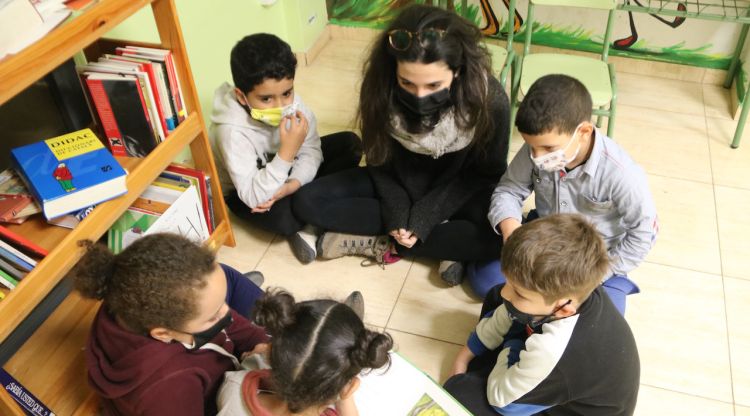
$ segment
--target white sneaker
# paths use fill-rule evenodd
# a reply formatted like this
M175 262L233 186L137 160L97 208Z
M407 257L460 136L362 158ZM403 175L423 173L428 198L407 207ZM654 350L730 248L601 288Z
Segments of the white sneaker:
M303 229L292 235L288 239L295 257L303 264L309 264L317 257L316 246L318 235L317 230L312 225L306 225Z

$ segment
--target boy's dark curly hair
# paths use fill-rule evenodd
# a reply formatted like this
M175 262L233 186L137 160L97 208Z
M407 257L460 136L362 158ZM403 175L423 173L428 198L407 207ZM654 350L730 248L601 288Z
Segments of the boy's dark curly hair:
M294 414L314 406L332 403L349 382L364 369L380 368L390 363L389 351L393 344L390 334L371 331L365 328L363 322L349 306L332 300L314 300L297 303L292 295L285 291L270 289L263 298L257 301L253 313L255 322L264 327L272 337L270 357L273 379L279 395Z
M232 75L235 86L245 93L249 93L256 85L260 84L266 79L282 80L287 78L294 79L297 62L296 58L289 45L275 35L262 33L247 36L242 39L233 47L230 57L230 63Z
M144 334L157 327L176 329L183 327L186 322L194 318L197 312L196 290L207 286L207 276L216 269L215 256L209 249L199 246L179 235L163 233L146 236L137 240L116 256L107 247L87 240L78 243L86 247L87 252L70 273L74 280L76 289L87 297L103 300L105 307L132 331Z

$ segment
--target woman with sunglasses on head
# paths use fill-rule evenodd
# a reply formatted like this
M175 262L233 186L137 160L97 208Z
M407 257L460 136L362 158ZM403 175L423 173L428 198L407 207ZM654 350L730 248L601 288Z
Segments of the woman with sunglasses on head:
M502 242L486 221L491 191L506 169L509 135L509 101L501 85L491 74L489 55L480 42L481 34L476 26L452 12L430 6L416 5L404 9L376 41L365 67L358 112L367 166L322 178L296 195L293 204L296 213L307 222L327 230L317 242L318 255L325 259L354 254L374 258L383 265L407 255L441 260L440 275L450 285L459 284L463 278L463 262L498 258Z

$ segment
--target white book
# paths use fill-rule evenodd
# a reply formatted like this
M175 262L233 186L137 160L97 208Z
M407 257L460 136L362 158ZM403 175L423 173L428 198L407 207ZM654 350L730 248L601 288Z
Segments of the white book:
M439 385L428 376L397 353L391 352L391 368L374 370L367 374L360 376L361 382L359 389L355 393L354 398L360 416L379 416L383 415L402 416L419 416L423 415L438 416L472 416L467 410Z
M161 232L167 232L179 234L187 238L196 243L200 244L206 241L210 237L206 223L201 201L195 186L190 186L158 219L147 231L144 235L148 235Z

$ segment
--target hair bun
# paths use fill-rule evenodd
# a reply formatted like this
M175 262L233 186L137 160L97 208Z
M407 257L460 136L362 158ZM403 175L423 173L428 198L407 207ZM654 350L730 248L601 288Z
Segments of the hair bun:
M296 302L294 298L290 293L278 288L269 288L263 297L256 301L255 308L252 315L253 321L258 325L264 327L269 334L274 335L280 334L285 328L295 323Z
M360 333L355 344L350 353L350 358L353 364L362 368L379 368L384 366L390 362L390 358L388 351L392 348L393 344L391 336L386 333L380 333L364 329Z

